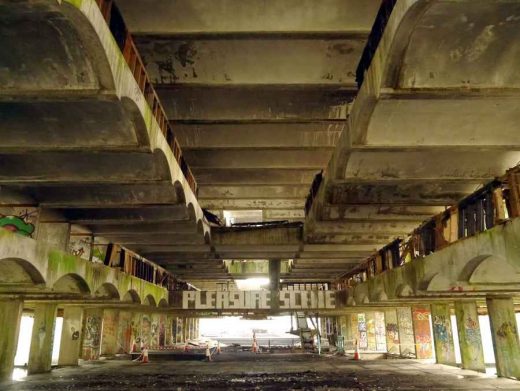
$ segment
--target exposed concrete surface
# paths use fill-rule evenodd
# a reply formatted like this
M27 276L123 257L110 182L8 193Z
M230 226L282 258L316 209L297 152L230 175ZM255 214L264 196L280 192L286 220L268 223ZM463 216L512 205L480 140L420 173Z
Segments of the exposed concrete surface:
M99 390L158 389L192 390L197 389L226 389L247 390L252 389L275 390L285 389L384 390L496 390L501 389L516 390L520 389L520 382L501 378L500 379L475 372L442 365L430 364L414 360L391 360L353 361L343 357L319 356L307 354L277 354L273 355L244 353L224 353L211 363L194 361L156 362L143 365L127 361L109 361L85 364L78 368L63 368L55 370L51 374L30 376L19 382L5 382L1 388L6 391L30 390L72 389L76 390L93 389Z

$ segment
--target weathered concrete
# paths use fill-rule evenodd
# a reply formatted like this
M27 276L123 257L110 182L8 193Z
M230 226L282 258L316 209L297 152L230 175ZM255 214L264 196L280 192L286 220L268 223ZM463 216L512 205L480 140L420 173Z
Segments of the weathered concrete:
M452 332L450 308L448 304L443 304L435 303L431 305L431 312L436 361L440 364L452 365L456 365L454 341Z
M110 309L105 309L103 312L102 330L101 335L100 356L111 356L115 355L118 351L118 341L119 311Z
M509 377L520 379L520 343L514 306L512 298L507 297L505 298L487 298L487 305L492 335L497 371L498 376Z
M11 300L9 301L0 301L0 330L2 330L0 333L0 380L3 380L11 376L14 364L14 360L18 343L19 328L23 307L23 302L19 300Z
M462 368L485 372L485 366L481 336L476 303L473 301L459 301L455 301L455 311L457 322L462 363Z
M54 335L54 330L56 319L57 305L55 302L50 304L36 304L34 311L34 320L28 366L28 373L30 374L48 372L51 370L51 363Z
M83 330L83 313L84 311L82 307L76 307L68 306L64 308L63 317L63 324L61 337L59 357L58 364L61 366L77 366L81 351L82 332Z

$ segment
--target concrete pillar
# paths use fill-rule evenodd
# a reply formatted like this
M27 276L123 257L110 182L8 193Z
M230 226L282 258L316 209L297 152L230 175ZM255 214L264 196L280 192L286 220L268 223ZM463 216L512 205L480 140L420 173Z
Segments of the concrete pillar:
M415 341L413 325L411 307L400 307L396 309L397 314L399 333L399 338L401 346L401 355L405 357L413 356L414 357L416 356Z
M397 313L395 309L385 310L384 314L386 335L387 352L391 354L399 355L401 350L400 348L400 344L398 326Z
M462 364L462 368L484 372L485 372L485 365L477 310L476 301L455 301L455 311L457 323Z
M152 325L151 314L147 313L143 313L145 314L142 314L141 323L141 341L143 345L149 348L151 347L152 337Z
M56 250L67 251L70 238L70 224L65 222L42 222L41 219L37 227L36 240L37 238L38 243L45 244ZM46 214L41 210L40 216L45 219Z
M150 337L149 348L155 350L159 348L160 326L160 314L156 313L154 313L150 315Z
M429 316L430 316L430 311L429 306L412 306L412 317L414 329L415 340L417 359L429 359L433 358L432 336L431 332Z
M111 309L105 309L103 312L103 317L101 339L100 356L114 356L118 351L118 338L119 316L119 310Z
M159 327L158 342L158 346L163 348L166 344L166 329L167 327L166 314L162 313L160 314L159 315Z
M34 323L32 333L31 343L29 356L28 369L29 374L49 372L51 368L52 352L54 336L54 332L57 309L57 304L51 303L46 303L44 304L36 304L34 314Z
M23 307L23 301L19 300L11 300L7 301L0 301L0 381L10 378L14 365L14 360L16 353L18 342L20 323Z
M450 312L450 308L448 304L442 303L442 304L431 304L431 311L433 330L434 343L437 363L442 364L455 366L456 364L454 342L452 331Z
M270 305L272 310L275 311L279 309L280 292L280 285L281 263L281 259L270 259L268 264L269 278L269 287L271 294Z
M63 315L63 324L61 337L59 357L58 364L61 366L77 366L80 355L81 348L83 313L83 309L80 307L65 307Z
M133 314L129 311L119 311L119 320L117 330L117 353L127 353L131 352L133 342L132 337L132 318Z
M345 348L346 352L348 350L353 350L354 346L354 342L356 338L353 327L353 322L352 318L358 316L354 314L346 314L344 317L344 327L342 327L342 333L344 337ZM357 318L356 320L356 326L357 324Z
M183 318L182 321L182 341L184 342L188 340L189 339L188 330L188 320L187 318Z
M83 360L99 360L101 344L101 339L103 316L103 309L97 308L84 310L83 321L82 343L81 356Z
M140 350L140 348L142 340L142 314L138 312L134 312L133 314L132 312L131 323L131 351L133 348L135 343L136 352Z
M493 341L497 372L498 376L515 378L520 379L520 343L513 301L509 296L502 298L486 298L487 305Z
M375 320L375 316L374 312L366 312L365 314L366 324L367 342L369 351L376 351L376 335Z

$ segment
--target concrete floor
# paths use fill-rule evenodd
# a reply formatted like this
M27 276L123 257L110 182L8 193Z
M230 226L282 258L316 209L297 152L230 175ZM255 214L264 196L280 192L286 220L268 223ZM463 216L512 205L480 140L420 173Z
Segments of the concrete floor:
M426 363L414 360L395 360L352 361L344 357L322 356L307 354L277 354L223 353L212 362L180 361L165 361L142 364L119 360L94 362L85 364L78 368L58 368L48 374L28 376L18 381L12 381L0 384L0 390L10 391L29 390L150 390L191 390L202 389L223 390L249 390L253 389L272 390L423 390L520 390L520 382L512 380L487 376L479 373L441 365Z

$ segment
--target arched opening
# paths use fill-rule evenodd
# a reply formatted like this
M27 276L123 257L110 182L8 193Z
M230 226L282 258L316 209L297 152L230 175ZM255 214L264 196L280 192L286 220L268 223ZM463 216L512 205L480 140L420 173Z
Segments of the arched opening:
M166 299L162 298L159 302L158 307L163 308L168 307L168 303Z
M21 284L25 283L30 284L44 284L45 282L43 277L36 267L26 260L15 258L8 258L0 260L2 272L0 275L0 284Z
M122 299L122 301L126 303L130 303L141 304L141 300L138 294L135 290L129 290L129 291L125 293Z
M154 307L158 306L153 296L149 294L145 298L143 304L146 305Z
M104 283L97 289L94 295L97 297L107 298L108 299L120 299L120 297L119 293L117 289L113 284L109 283Z
M80 276L76 274L70 273L61 277L55 282L53 286L53 290L61 292L83 294L89 294L91 291L86 281Z

